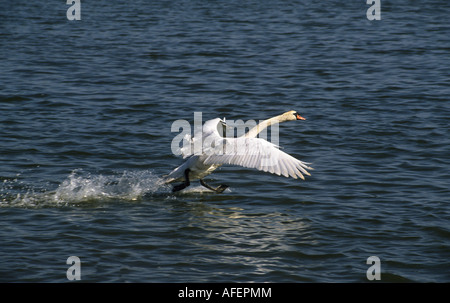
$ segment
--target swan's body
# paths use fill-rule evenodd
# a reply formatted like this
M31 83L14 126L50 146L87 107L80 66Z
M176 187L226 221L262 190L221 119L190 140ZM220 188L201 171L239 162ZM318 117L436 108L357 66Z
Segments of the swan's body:
M183 164L173 170L165 179L165 183L169 183L177 181L184 181L184 183L174 187L174 191L178 191L190 185L190 180L200 179L201 184L210 189L220 192L229 186L223 185L215 189L204 183L203 178L211 173L223 164L237 165L249 168L255 168L259 170L287 177L299 178L304 179L303 174L310 175L305 169L313 169L307 166L308 163L303 162L283 152L275 145L261 138L256 138L259 133L269 126L278 123L294 120L305 120L294 111L290 111L283 114L263 121L250 130L243 136L236 138L225 138L219 134L218 127L221 124L225 126L225 122L219 118L213 119L205 122L201 134L195 134L193 139L189 138L192 146L182 148L183 157L188 159ZM202 142L200 151L191 148L198 143L198 139Z

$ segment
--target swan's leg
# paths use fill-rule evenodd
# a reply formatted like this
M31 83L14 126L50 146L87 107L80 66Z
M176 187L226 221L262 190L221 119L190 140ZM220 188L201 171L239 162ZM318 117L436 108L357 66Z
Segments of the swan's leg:
M220 185L219 186L215 188L209 185L202 179L200 179L200 184L207 188L218 193L222 193L225 189L229 187L229 186L224 184Z
M214 188L206 183L205 183L203 179L200 179L200 181L201 185L213 191L215 191L215 188Z
M184 171L185 178L185 182L182 184L177 185L173 187L172 192L176 192L181 190L189 186L190 185L189 176L190 169L189 168Z

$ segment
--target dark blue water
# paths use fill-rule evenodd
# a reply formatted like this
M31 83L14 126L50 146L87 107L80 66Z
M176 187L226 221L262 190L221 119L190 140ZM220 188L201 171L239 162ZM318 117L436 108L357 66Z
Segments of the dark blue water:
M65 282L68 256L78 256L81 261L81 281L94 282L366 282L367 257L378 256L381 262L381 281L450 282L450 147L450 84L449 3L445 1L381 1L381 20L367 21L366 12L370 6L360 1L127 1L81 1L81 21L67 21L65 1L12 1L1 4L0 19L0 282ZM158 185L158 179L183 161L171 154L172 123L179 118L193 122L194 112L202 112L204 120L220 117L262 120L294 109L308 120L280 125L280 144L286 152L312 164L315 169L305 182L238 167L223 167L207 179L213 184L227 183L231 188L222 194L207 193L196 182L189 191L172 195L170 187Z

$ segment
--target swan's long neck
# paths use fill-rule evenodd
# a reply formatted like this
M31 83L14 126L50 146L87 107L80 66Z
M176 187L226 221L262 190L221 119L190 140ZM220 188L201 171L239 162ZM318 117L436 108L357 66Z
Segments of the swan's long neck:
M258 134L271 125L280 123L285 121L286 120L284 116L283 115L279 115L268 119L261 122L257 125L248 131L245 135L246 138L253 138L257 137Z

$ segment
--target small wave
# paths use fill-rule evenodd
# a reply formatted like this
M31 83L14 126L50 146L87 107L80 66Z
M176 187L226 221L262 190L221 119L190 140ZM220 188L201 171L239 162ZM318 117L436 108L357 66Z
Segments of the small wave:
M128 171L118 174L107 175L87 173L80 168L71 172L67 178L61 182L55 190L39 189L31 187L23 187L16 192L7 191L1 194L0 199L0 206L36 207L39 206L61 206L91 202L102 202L118 200L127 201L135 201L140 199L145 195L157 193L158 191L169 192L169 187L163 183L161 178L150 171ZM15 188L12 184L18 180L5 180L2 190Z

